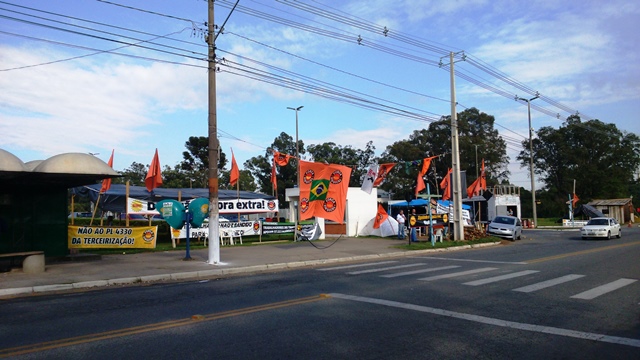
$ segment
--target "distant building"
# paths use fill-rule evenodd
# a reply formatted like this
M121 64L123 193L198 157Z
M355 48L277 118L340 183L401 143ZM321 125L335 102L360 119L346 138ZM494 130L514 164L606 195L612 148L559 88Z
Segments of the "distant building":
M587 204L592 206L602 212L605 216L615 218L618 222L622 223L635 222L634 209L632 198L613 199L601 200L593 200Z

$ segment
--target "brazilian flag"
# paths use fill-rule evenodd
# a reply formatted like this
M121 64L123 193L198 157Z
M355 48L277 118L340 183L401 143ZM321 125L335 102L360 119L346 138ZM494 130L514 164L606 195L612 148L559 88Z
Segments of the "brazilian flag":
M320 200L325 201L329 188L329 179L319 179L317 180L313 180L311 185L309 201Z

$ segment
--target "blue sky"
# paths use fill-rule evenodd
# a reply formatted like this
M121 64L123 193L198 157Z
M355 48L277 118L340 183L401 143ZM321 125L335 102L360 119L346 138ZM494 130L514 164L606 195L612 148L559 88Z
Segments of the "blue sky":
M230 155L232 147L238 163L262 154L282 131L295 138L295 113L286 107L305 106L299 113L299 137L308 145L330 141L362 149L370 140L379 152L443 115L450 115L450 86L448 69L437 65L441 58L447 65L449 52L465 51L466 59L455 63L458 112L473 106L496 117L497 128L507 141L512 183L529 189L528 170L515 162L520 141L528 137L527 106L514 100L514 96L532 98L537 90L542 97L532 102L532 128L559 127L567 116L578 111L585 121L595 118L640 135L640 74L637 24L640 20L640 3L632 1L427 1L423 0L299 1L241 0L216 41L220 71L217 75L217 113L219 137L223 151ZM181 159L187 137L208 135L206 49L202 34L207 16L206 0L105 1L69 0L2 0L0 8L0 146L26 162L68 152L94 153L106 162L115 148L114 169L123 170L134 162L149 164L157 147L162 165L175 166ZM277 85L294 80L337 95L321 96ZM215 23L220 26L229 14L234 1L216 0ZM280 77L265 82L264 71ZM408 111L418 116L401 116Z

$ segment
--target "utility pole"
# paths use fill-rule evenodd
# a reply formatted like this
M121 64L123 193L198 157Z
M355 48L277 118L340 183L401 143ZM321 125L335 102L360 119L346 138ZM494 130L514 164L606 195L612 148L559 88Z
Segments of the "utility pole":
M537 93L535 97L528 99L515 96L517 100L521 100L527 102L528 112L529 137L530 153L530 170L531 188L532 198L533 220L533 224L534 228L538 226L537 217L537 209L535 189L534 164L533 166L533 150L532 143L533 129L531 123L531 111L530 102L540 97Z
M451 51L449 56L450 76L451 98L451 127L452 149L452 166L453 188L453 199L454 241L464 240L464 225L462 217L462 196L461 189L460 166L459 150L458 129L456 106L454 59L455 55L462 54L461 60L464 61L466 57L463 52L455 53ZM442 57L440 61L440 66L442 66Z
M476 176L476 180L479 176L478 163L478 152L477 154L478 149L478 145L475 145L475 158Z
M208 181L209 195L209 239L208 264L216 265L220 263L219 219L219 212L218 203L219 199L218 168L219 157L218 155L219 145L217 137L216 71L214 21L214 0L208 0L208 25L206 41L208 45L208 152L209 164L208 171L209 177Z
M296 183L298 190L298 200L296 206L295 222L294 233L294 242L297 241L298 227L299 220L300 216L300 168L299 146L298 129L298 113L304 106L300 106L296 108L292 107L287 107L287 109L295 111L296 123Z

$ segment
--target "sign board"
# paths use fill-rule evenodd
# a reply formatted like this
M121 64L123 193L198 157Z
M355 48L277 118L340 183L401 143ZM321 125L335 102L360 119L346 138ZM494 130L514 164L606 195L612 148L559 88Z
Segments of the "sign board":
M87 226L74 226L70 225L68 228L68 247L71 249L97 249L108 248L112 249L143 248L156 248L156 243L158 230L158 226L130 227L109 227Z

